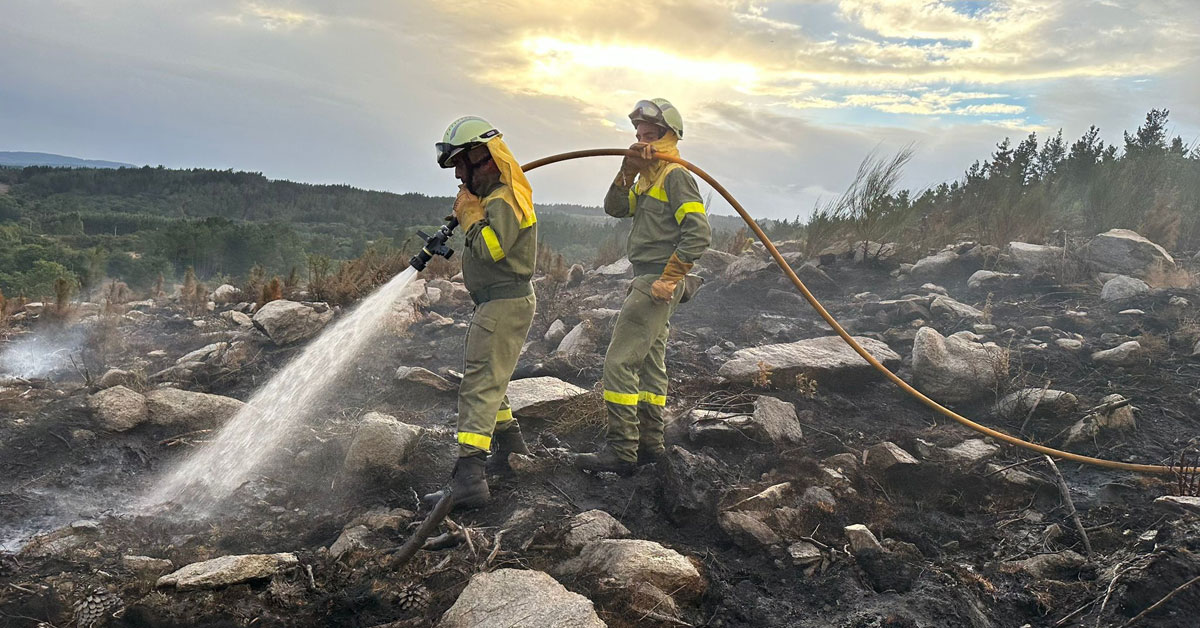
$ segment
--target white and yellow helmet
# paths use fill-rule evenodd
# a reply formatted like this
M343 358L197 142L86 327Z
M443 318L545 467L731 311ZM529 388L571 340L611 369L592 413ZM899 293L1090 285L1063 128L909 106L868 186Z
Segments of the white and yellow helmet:
M639 122L647 122L665 128L671 129L681 140L683 136L683 126L682 117L678 110L668 100L661 98L638 101L633 111L628 115L635 128Z
M477 116L464 116L451 123L444 134L443 140L435 144L438 164L443 168L453 168L451 161L454 156L477 145L485 143L491 138L500 135L499 131L487 121Z

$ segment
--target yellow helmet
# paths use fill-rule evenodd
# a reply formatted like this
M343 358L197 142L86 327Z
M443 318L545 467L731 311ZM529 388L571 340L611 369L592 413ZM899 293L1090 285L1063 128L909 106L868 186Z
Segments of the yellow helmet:
M442 168L453 168L451 161L454 156L477 145L487 142L490 138L500 135L499 131L483 118L475 116L464 116L451 123L445 132L442 142L436 143L437 161Z
M629 114L629 118L635 127L640 122L646 122L670 129L681 139L683 138L683 126L682 117L678 110L668 100L661 98L653 98L655 99L638 101L633 111Z

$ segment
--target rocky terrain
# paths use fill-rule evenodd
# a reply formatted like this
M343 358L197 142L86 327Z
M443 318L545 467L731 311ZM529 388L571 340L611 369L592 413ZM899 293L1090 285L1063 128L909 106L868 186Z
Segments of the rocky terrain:
M307 426L217 511L202 519L184 505L145 503L163 473L200 446L322 328L346 313L297 297L256 308L229 285L217 288L206 307L186 309L171 298L77 306L67 320L31 303L0 332L0 624L18 626L847 626L1195 626L1200 584L1200 480L1186 473L1148 476L1059 462L984 437L934 413L887 382L836 338L757 245L739 256L710 250L696 268L706 285L675 317L667 357L672 379L667 459L628 478L575 471L568 457L603 442L603 409L597 386L607 341L627 285L629 262L537 279L538 313L509 394L535 455L498 462L488 507L449 517L412 561L399 565L396 551L425 517L416 496L439 487L453 466L454 394L470 300L457 280L420 279L397 304L388 325ZM933 398L986 425L1046 445L1120 461L1185 466L1199 463L1200 295L1192 286L1190 262L1130 232L1118 230L1059 247L1014 243L1003 249L963 242L907 265L892 258L889 245L843 246L805 264L797 242L779 248L827 307L872 354ZM29 374L30 352L55 363Z

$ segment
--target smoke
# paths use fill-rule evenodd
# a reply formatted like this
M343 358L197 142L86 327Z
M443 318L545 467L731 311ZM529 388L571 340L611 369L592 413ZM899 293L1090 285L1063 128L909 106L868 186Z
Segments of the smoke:
M71 356L78 353L85 343L87 333L80 326L38 334L31 337L21 338L0 347L0 374L24 378L42 378L71 367Z

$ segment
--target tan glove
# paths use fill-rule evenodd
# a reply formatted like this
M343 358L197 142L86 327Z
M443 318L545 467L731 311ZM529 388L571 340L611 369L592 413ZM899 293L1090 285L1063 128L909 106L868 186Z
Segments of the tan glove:
M640 158L627 155L623 158L621 167L614 181L616 186L627 189L632 186L637 174L649 166L653 153L653 148L649 143L638 142L630 145L629 150L637 151L641 154Z
M479 198L470 192L465 185L461 185L460 189L453 208L454 215L458 220L459 224L465 231L477 222L484 219L485 215L484 209Z
M686 275L695 264L684 262L678 258L676 254L673 254L659 278L651 285L651 294L654 299L660 302L670 303L678 284Z

